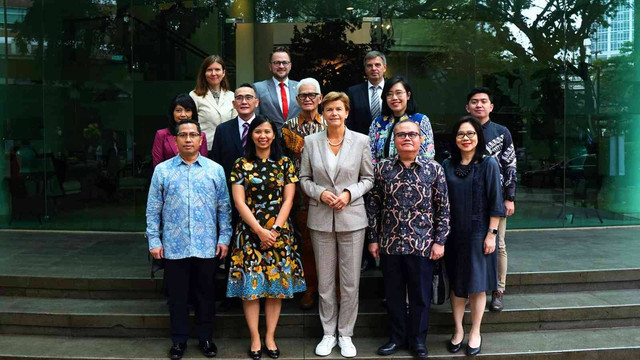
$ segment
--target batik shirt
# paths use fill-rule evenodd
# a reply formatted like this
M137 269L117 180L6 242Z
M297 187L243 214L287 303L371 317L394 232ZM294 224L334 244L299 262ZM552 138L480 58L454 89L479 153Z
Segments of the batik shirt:
M418 156L408 169L396 156L379 162L375 168L373 189L369 193L366 206L369 223L369 242L380 243L380 253L390 255L410 255L429 257L433 243L444 245L450 230L450 212L446 179L442 166L435 161Z
M429 159L433 159L435 155L434 138L432 128L429 119L425 114L415 113L411 115L404 114L398 120L392 116L380 116L373 121L369 130L370 143L373 165L382 159L393 156L397 154L394 143L394 138L393 129L396 123L405 120L410 120L419 124L420 129L421 143L419 152L419 156L423 156ZM388 154L385 154L385 148L387 141L389 142L388 149Z
M231 221L231 211L227 186L223 168L212 160L199 155L195 162L189 165L179 155L161 163L155 168L150 187L146 211L147 225L146 235L151 249L162 246L164 250L164 257L168 259L180 259L192 257L205 258L214 258L217 244L228 245L232 234Z
M500 167L502 189L504 197L515 197L517 176L516 175L516 156L512 138L509 130L505 127L489 120L482 125L487 150L490 155L496 158Z

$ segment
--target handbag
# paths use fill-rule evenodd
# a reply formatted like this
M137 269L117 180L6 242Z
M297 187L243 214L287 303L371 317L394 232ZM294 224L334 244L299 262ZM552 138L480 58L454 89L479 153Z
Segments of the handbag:
M440 305L444 304L449 297L449 280L447 274L444 260L440 259L435 262L434 266L432 284L432 297L431 302L435 305Z

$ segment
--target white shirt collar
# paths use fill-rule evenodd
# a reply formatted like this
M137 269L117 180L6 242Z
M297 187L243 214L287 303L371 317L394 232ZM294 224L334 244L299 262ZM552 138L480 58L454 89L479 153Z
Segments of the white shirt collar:
M279 81L274 77L272 77L272 79L277 89L278 88L279 88L280 81ZM282 81L288 89L289 84L288 83L289 80L288 77L283 81Z
M368 79L367 82L367 88L369 92L371 88L373 86L378 86L380 90L384 89L384 83L385 85L384 77L381 82L377 85L373 85Z
M243 124L246 122L239 116L238 115L237 120L240 128L242 131ZM249 124L251 124L251 123L256 116L254 111L254 113L253 115L249 120L245 121Z

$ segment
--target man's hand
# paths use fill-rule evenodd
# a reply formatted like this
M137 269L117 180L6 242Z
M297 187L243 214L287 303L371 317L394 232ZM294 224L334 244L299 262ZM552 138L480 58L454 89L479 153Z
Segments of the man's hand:
M377 243L369 243L368 248L369 251L374 258L378 259L379 257L379 244Z
M506 214L506 216L510 216L514 214L515 210L515 205L513 201L505 200L504 203L505 210Z
M329 206L333 208L338 211L342 210L349 204L351 196L350 197L350 192L345 190L338 196L336 198Z
M220 259L224 259L226 256L228 252L228 246L226 245L218 244L216 247L216 256L219 256Z
M436 244L434 243L431 249L430 256L429 258L432 260L437 260L443 257L445 249L444 245Z
M161 247L157 247L149 250L149 251L151 255L154 259L160 259L164 258L164 253L162 245Z

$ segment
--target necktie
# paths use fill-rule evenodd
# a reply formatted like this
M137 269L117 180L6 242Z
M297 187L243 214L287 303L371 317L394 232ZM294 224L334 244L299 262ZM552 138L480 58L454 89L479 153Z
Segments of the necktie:
M370 87L371 91L371 96L370 100L371 106L371 112L372 120L377 118L380 114L381 110L381 101L380 97L377 93L378 87L376 86L372 86Z
M242 147L245 148L246 148L247 138L248 133L249 123L245 121L243 124L243 131L241 140L242 142Z
M280 83L279 83L282 101L282 108L283 116L285 121L287 120L288 112L288 101L285 88L285 84L282 82Z

